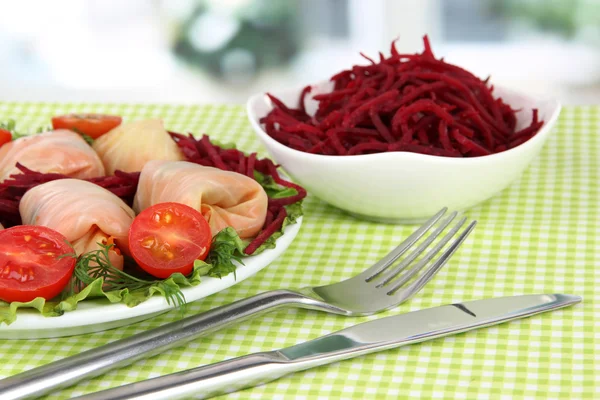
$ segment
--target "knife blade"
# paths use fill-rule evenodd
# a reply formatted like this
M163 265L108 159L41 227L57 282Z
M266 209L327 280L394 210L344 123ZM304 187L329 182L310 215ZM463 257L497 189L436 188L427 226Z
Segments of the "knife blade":
M140 400L175 399L190 396L205 398L263 384L291 373L371 353L498 324L573 305L582 301L582 297L562 294L538 294L485 299L441 306L374 320L353 326L306 342L282 349L252 354L221 362L78 397L79 400L96 400L109 398L115 400L133 399Z

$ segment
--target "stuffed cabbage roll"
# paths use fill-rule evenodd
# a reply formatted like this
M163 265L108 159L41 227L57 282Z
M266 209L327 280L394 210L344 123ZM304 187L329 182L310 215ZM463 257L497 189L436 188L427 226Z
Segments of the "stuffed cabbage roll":
M96 153L85 141L80 135L68 130L56 130L30 136L19 138L0 147L0 183L11 175L20 172L16 167L17 162L32 170L45 173L59 173L75 178L83 179L104 176L105 172L102 162Z
M188 162L151 161L146 164L141 173L137 191L134 201L134 210L139 212L155 204L166 202L175 202L187 205L201 212L208 222L213 236L223 229L229 226L235 229L241 238L249 238L255 236L262 227L265 221L268 203L268 197L262 186L251 178L241 174L203 166Z
M128 253L128 232L135 215L132 209L117 196L105 189L87 181L71 179L63 179L46 183L35 187L27 192L20 201L19 210L24 225L42 225L53 229L63 234L72 245L78 255L100 249L98 243L107 244L115 243L117 248L113 247L109 253L111 261L115 267L122 269L123 265L123 257L118 249Z
M113 175L116 170L128 172L139 172L149 160L158 160L179 161L185 158L176 144L165 129L161 120L157 119L152 119L122 124L94 141L93 147L101 158L108 175Z

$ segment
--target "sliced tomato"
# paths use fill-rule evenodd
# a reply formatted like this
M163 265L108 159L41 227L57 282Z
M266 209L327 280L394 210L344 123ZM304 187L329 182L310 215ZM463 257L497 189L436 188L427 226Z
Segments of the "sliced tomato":
M11 141L12 139L12 133L9 131L5 129L0 129L0 147L5 144Z
M120 116L105 115L101 114L88 113L86 114L71 114L60 116L52 117L52 125L54 129L67 129L72 130L80 134L84 134L94 139L99 137L121 124L122 120Z
M167 278L172 274L177 272L187 275L192 272L194 260L204 260L208 254L212 237L210 227L200 212L188 206L177 203L161 203L150 207L143 211L134 219L129 232L129 244L131 255L143 270L158 278Z
M23 225L0 231L0 299L9 302L17 301L24 302L30 301L38 297L42 297L48 300L57 296L68 284L76 264L76 259L65 255L73 252L64 236L54 230L41 226L27 226Z

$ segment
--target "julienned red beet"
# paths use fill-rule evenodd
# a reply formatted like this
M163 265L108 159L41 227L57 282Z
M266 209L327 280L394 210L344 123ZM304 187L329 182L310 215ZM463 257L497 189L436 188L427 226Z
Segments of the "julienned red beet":
M538 119L538 111L534 108L531 125L515 132L517 118L514 110L500 98L493 97L493 87L488 84L488 79L482 80L464 69L435 58L426 35L423 54L400 54L392 42L390 57L379 54L379 62L363 55L371 64L339 72L332 77L333 91L312 96L319 103L315 115L308 115L305 106L305 98L313 89L309 86L301 92L298 108L291 108L270 94L274 108L260 121L269 135L283 144L300 151L326 155L354 155L395 151L404 151L448 157L476 157L501 152L524 143L536 134L544 123Z

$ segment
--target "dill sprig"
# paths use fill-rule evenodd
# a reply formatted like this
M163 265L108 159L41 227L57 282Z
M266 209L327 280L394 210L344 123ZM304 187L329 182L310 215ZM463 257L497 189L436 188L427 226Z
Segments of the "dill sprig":
M212 240L210 251L205 261L207 264L211 265L208 276L221 278L232 272L234 273L234 279L237 279L236 274L236 266L233 261L235 261L244 266L242 259L243 255L243 251L247 244L241 239L233 228L227 227L214 236Z
M100 249L88 252L78 257L69 288L64 295L68 297L74 294L77 288L81 288L87 286L99 278L103 278L103 289L105 292L116 291L127 289L131 292L148 290L151 287L156 287L161 289L168 304L177 306L183 314L185 310L186 302L183 292L176 285L168 284L166 280L149 280L138 278L118 269L112 265L109 256L109 251L115 244L106 244L98 243Z

